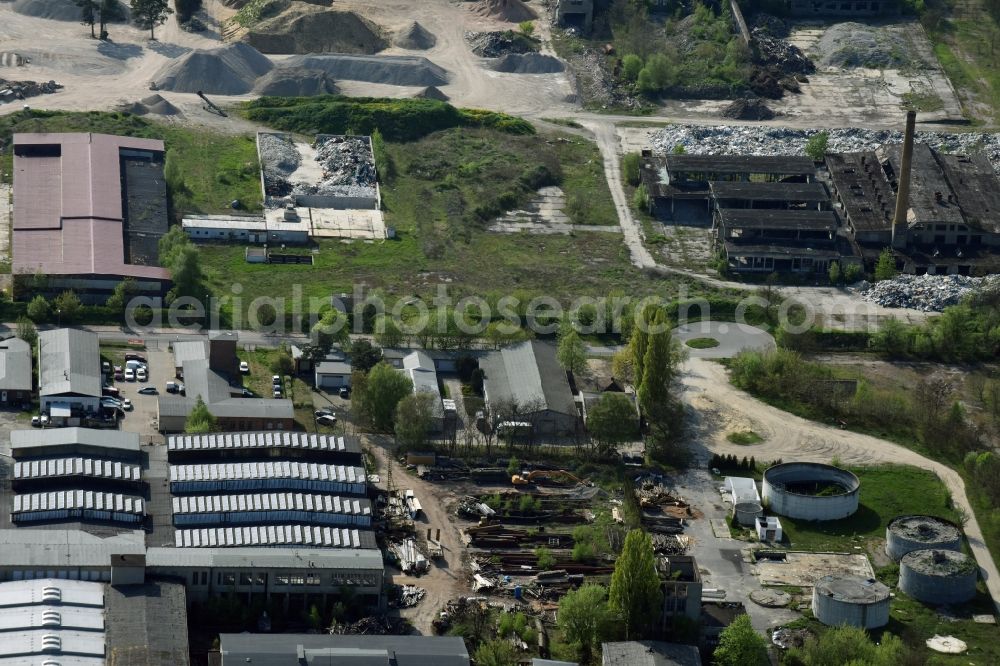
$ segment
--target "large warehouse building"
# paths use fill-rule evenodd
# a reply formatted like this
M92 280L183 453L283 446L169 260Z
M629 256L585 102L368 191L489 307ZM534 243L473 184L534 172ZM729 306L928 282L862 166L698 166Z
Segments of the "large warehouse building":
M53 294L72 288L84 302L103 304L121 278L133 278L139 292L158 296L169 282L169 272L158 265L158 240L168 229L166 182L163 171L164 149L163 141L90 133L14 134L14 200L12 273L31 277L37 273L46 276L44 290Z

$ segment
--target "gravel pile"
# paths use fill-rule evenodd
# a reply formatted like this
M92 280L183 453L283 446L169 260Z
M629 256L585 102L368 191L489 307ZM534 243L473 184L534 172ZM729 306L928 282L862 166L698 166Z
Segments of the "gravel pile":
M465 38L475 55L488 58L495 58L514 53L525 53L537 51L528 39L520 38L510 31L493 31L489 32L465 32Z
M406 28L396 34L393 41L394 45L400 48L411 50L426 50L434 47L436 43L436 37L419 23L414 21Z
M366 56L344 55L309 55L307 56L293 56L285 61L285 66L300 66L312 69L321 69L336 80L353 80L400 86L437 86L449 83L447 71L423 57L415 56Z
M130 105L126 106L124 110L135 115L145 115L150 114L168 116L176 115L180 114L180 110L168 101L158 94L154 94Z
M669 126L652 135L651 142L654 153L665 154L671 152L677 144L683 145L687 153L713 155L719 154L756 155L803 155L807 139L821 130L731 125L715 126L678 125ZM963 154L980 153L990 161L995 170L1000 171L1000 133L954 133L917 131L915 139L942 152ZM855 152L871 150L885 144L902 143L902 132L893 130L873 130L861 128L828 129L829 137L828 151L833 152Z
M749 98L743 98L736 100L722 110L721 114L723 117L742 120L767 120L771 119L775 116L774 112L759 99Z
M927 63L912 51L906 37L900 32L888 27L874 26L851 22L834 24L822 36L815 47L821 65L826 67L887 69L918 68L926 67Z
M298 2L294 2L276 16L263 20L253 26L242 38L246 42L263 53L276 54L344 53L361 54L373 54L386 48L390 44L383 36L383 28L351 11L339 11Z
M449 101L450 97L438 88L433 86L428 86L413 96L416 98L429 99L445 102Z
M274 65L268 58L247 44L237 43L214 49L191 51L164 67L153 79L157 89L192 93L200 91L210 94L227 95L239 95L249 93L253 88L258 78L270 71Z
M54 81L43 82L27 81L13 81L0 79L0 103L10 102L40 95L54 93L64 87Z
M886 307L914 309L927 312L937 312L958 303L971 293L987 288L1000 288L1000 276L995 275L982 278L956 275L900 275L893 279L880 281L873 284L864 283L859 289L865 300Z
M321 181L314 186L295 186L294 194L339 194L347 196L365 196L370 194L376 183L374 160L367 140L353 137L320 136L314 145L317 151L316 160L322 165L323 173Z
M492 65L492 69L498 72L525 74L541 74L558 73L564 71L564 64L556 57L534 53L525 54L509 54L500 58Z
M301 97L332 94L336 94L338 90L333 79L323 70L302 67L277 67L257 80L253 93L265 96Z
M474 12L481 16L497 19L503 21L515 23L537 19L539 15L521 0L478 0Z

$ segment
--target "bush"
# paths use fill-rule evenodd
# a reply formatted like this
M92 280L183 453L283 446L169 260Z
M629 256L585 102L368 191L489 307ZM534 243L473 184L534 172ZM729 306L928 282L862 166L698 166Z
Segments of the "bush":
M635 186L640 185L640 154L635 152L625 154L622 159L622 168L623 176L628 184Z
M804 149L805 154L816 162L821 162L824 158L828 147L829 139L829 133L824 131L813 135L808 140Z
M518 27L520 32L525 36L530 37L533 35L535 28L533 21L528 20L520 22Z
M633 204L636 209L645 212L649 209L650 200L648 192L645 185L639 185L633 196Z
M633 83L637 81L638 76L644 65L643 60L638 56L634 54L629 54L624 57L622 63L622 76L628 81Z

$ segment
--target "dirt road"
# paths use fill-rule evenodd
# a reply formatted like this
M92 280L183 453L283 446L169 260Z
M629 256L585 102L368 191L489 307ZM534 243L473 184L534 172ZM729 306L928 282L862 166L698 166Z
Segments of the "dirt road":
M847 465L890 463L914 466L934 472L948 488L955 506L969 516L964 528L973 555L977 562L989 593L1000 612L1000 574L984 542L982 533L965 493L965 484L960 475L952 469L896 444L869 436L831 427L801 418L770 406L735 388L730 384L725 370L721 365L702 359L689 359L683 381L686 401L695 408L697 442L705 447L703 451L707 461L708 452L744 456L752 454L758 459L777 459L828 462L835 457ZM753 430L765 438L765 442L749 447L731 444L725 439L726 433L736 428Z
M380 487L385 489L387 481L387 465L393 465L393 482L399 490L412 489L421 503L424 515L417 519L415 527L418 535L425 535L428 528L436 532L439 528L444 552L444 561L432 562L430 572L419 577L404 575L387 568L392 582L401 585L414 585L426 589L426 596L417 606L400 610L399 615L409 620L421 635L433 635L432 622L449 599L469 593L462 580L466 577L465 547L461 539L461 522L455 515L449 501L454 501L447 489L425 482L405 470L404 466L391 459L387 447L391 440L387 437L372 436L365 437L366 443L379 459Z

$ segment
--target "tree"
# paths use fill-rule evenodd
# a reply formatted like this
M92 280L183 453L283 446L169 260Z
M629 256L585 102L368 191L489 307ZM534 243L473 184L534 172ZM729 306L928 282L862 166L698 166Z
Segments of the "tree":
M807 141L804 150L806 155L816 162L821 162L824 158L828 147L829 139L829 134L825 131L821 131L811 136Z
M628 184L635 186L640 185L640 153L631 152L625 154L622 158L622 168L623 176Z
M277 353L272 359L270 364L270 368L273 373L284 376L287 375L291 375L294 371L294 362L289 352L282 350Z
M719 637L719 647L715 648L713 663L723 666L766 666L771 663L767 656L767 644L762 636L755 631L750 623L750 615L743 614L738 617L727 627L723 630Z
M382 351L379 347L373 346L368 340L361 338L352 343L350 353L352 370L358 370L363 372L367 372L376 366L382 360Z
M190 244L179 248L173 256L169 269L174 285L170 291L168 301L179 297L184 296L199 298L204 295L203 275L200 252L194 245Z
M844 270L844 281L848 284L852 284L856 282L860 279L862 272L862 267L856 263L849 263Z
M623 382L631 384L634 383L634 362L633 353L629 346L615 352L612 358L612 373L614 378Z
M560 600L558 612L557 623L567 640L577 645L580 663L590 663L593 651L609 633L613 620L607 604L607 591L604 586L593 584L586 584L576 590L570 591Z
M638 78L640 72L643 68L643 60L638 56L634 54L626 54L622 61L622 74L626 81L635 83Z
M400 328L396 319L390 314L382 314L377 318L374 329L374 339L383 348L389 347L390 348L402 346L406 341L406 337Z
M16 326L16 337L26 342L33 348L37 342L38 336L37 330L33 322L26 317L22 316L17 319Z
M877 261L875 268L874 277L875 281L889 280L894 278L897 274L896 261L892 249L887 247L882 250Z
M173 225L168 230L158 241L158 255L161 266L169 266L177 252L183 247L191 244L191 240L180 225Z
M680 349L669 330L664 330L648 334L646 348L642 363L643 370L641 382L637 391L640 405L644 413L654 414L658 406L671 401L670 388L676 376L676 366L680 358ZM658 310L653 321L654 326L665 329L667 322L667 314L662 310Z
M661 610L662 593L656 567L652 541L649 535L638 529L632 529L627 535L620 555L616 561L609 592L609 608L619 615L624 625L626 641L645 636L649 631L655 618L659 617Z
M141 28L150 30L150 39L155 40L154 30L156 26L162 25L173 11L168 4L168 0L131 0L131 5L133 21Z
M569 372L580 373L587 368L587 359L585 345L577 332L567 323L560 332L557 353L557 358L561 367Z
M589 409L586 424L591 437L604 449L630 440L636 437L638 433L638 420L636 410L632 400L625 393L611 392L604 392L595 405Z
M434 396L428 392L416 392L408 395L401 399L395 408L395 421L394 428L396 439L399 444L409 448L417 448L426 444L433 425L434 414L433 416Z
M27 316L33 321L37 323L46 321L50 315L50 305L46 299L41 295L36 295L29 303L26 310Z
M345 349L350 345L348 321L346 314L337 309L333 308L324 312L312 330L312 338L316 345L323 350L324 356L330 349L336 343Z
M74 0L76 5L81 8L81 20L82 24L89 26L91 31L91 38L96 38L94 26L96 21L100 6L97 0Z
M116 285L112 295L106 300L106 306L110 309L114 310L119 313L124 313L125 309L129 302L135 295L138 291L135 280L131 278L125 278Z
M537 561L537 568L541 571L551 570L555 566L557 561L556 558L548 548L544 546L539 546L534 551ZM524 498L531 499L530 496L524 496Z
M363 399L365 410L372 424L377 430L386 431L392 430L396 408L400 401L412 392L412 383L410 379L385 362L379 362L369 372L365 386Z
M216 418L208 409L201 395L198 395L194 406L188 416L185 427L185 432L191 434L209 433L218 431L218 426Z
M797 666L839 666L843 664L854 666L894 666L907 663L908 651L901 639L889 633L883 633L879 644L872 643L864 629L844 625L827 629L818 637L809 637L802 648L791 648L786 655L785 663Z
M839 262L835 261L832 261L829 266L828 275L830 283L836 285L840 283L842 278L842 274Z
M529 37L533 35L535 28L533 21L527 20L519 23L519 30L524 36Z
M517 654L513 646L508 640L488 640L480 644L473 654L473 660L477 666L514 666L518 663Z
M80 301L80 297L70 288L55 297L57 298L52 302L61 323L73 323L80 315L80 311L83 310L83 305Z
M322 616L317 606L314 604L309 608L308 621L311 629L318 630L322 627Z
M111 21L123 19L124 15L122 7L118 0L100 0L100 5L98 11L100 30L99 38L102 40L108 39L107 24Z

